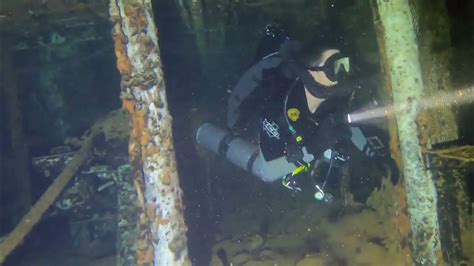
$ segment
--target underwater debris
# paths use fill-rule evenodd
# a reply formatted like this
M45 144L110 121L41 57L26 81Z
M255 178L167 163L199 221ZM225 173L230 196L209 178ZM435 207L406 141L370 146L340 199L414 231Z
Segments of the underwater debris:
M460 147L455 147L437 150L424 150L423 152L437 156L441 158L448 159L457 160L466 163L473 163L474 161L474 146L462 146Z
M91 154L95 137L100 133L100 126L98 123L93 126L91 133L79 151L74 156L65 168L61 173L42 195L42 196L33 206L8 236L6 240L0 244L0 264L4 262L8 255L16 248L39 221L44 214L54 202L78 170L84 164Z

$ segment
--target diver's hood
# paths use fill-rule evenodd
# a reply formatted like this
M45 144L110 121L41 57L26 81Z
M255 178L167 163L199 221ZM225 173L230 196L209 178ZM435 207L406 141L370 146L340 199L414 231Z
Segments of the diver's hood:
M313 96L324 99L335 96L347 96L351 94L353 90L353 84L350 83L353 79L349 62L349 58L339 53L334 54L328 58L323 66L309 66L297 58L300 58L301 44L296 41L291 40L285 42L281 47L279 52L286 65L286 66L293 76L298 77ZM326 86L317 82L310 74L308 70L319 71L323 71L331 81L337 82L337 84L330 86Z

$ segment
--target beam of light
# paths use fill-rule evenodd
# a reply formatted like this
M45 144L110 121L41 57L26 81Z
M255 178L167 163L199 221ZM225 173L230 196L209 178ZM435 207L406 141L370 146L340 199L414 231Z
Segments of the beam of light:
M450 92L443 92L436 95L431 96L427 97L423 97L420 102L421 108L426 110L431 109L441 108L451 106L457 106L473 102L474 100L474 86L469 88ZM378 118L387 117L393 116L396 112L401 112L406 110L402 108L397 108L392 104L390 105L372 108L363 108L362 110L358 111L348 114L347 118L349 123L360 123L365 121L374 119Z

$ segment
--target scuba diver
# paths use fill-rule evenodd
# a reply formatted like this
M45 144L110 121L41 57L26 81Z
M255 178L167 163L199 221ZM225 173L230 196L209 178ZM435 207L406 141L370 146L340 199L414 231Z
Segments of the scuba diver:
M211 124L205 124L198 130L197 137L198 143L217 153L225 156L230 161L267 182L281 180L283 186L294 192L302 191L300 179L307 176L311 177L316 199L328 202L332 201L332 195L324 190L330 174L350 160L351 151L355 150L370 158L378 157L390 162L389 154L381 152L384 146L378 137L367 138L359 127L350 126L347 118L350 111L350 101L355 91L360 87L357 82L355 67L352 64L351 59L334 46L319 41L316 50L313 42L305 46L289 38L284 38L278 51L265 56L245 72L232 91L228 102L227 125L230 133Z

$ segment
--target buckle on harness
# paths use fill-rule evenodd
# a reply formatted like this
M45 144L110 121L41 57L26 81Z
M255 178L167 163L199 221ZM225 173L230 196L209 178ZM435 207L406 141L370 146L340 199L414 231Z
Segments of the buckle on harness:
M372 136L367 138L367 142L369 143L372 148L376 150L381 149L385 147L381 140L376 136Z

